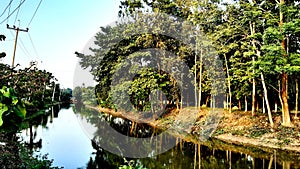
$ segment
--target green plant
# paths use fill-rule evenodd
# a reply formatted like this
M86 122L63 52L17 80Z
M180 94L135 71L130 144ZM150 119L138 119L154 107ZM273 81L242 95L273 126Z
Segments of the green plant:
M126 165L122 165L118 168L121 169L148 169L144 167L143 166L143 165L138 162L137 162L133 160L127 161L124 157L124 163L125 161Z
M243 136L244 135L244 131L242 130L233 130L232 133L232 135L236 135Z
M3 86L1 90L0 88L0 126L4 125L3 124L3 118L6 117L6 119L13 123L17 121L16 120L20 119L24 119L26 115L26 110L24 102L16 96L14 89Z
M22 168L38 169L42 168L49 169L58 169L60 168L56 166L52 166L53 160L48 159L48 154L44 155L33 155L31 151L26 147L25 148L24 144L20 144L19 146L18 144L19 149L19 153L21 161L21 164L19 164L19 167Z
M226 133L227 132L226 129L221 128L223 129L218 129L214 132L214 136L220 135Z
M250 130L249 133L250 131L249 137L254 138L260 137L261 136L267 133L270 133L271 132L270 129L258 128L259 127L254 127L248 130Z

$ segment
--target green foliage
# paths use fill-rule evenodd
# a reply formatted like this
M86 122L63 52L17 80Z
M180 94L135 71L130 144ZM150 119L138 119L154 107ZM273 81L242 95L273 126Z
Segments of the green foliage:
M49 169L59 169L59 167L54 167L52 166L53 160L49 160L47 156L48 155L38 156L33 156L31 152L26 148L24 146L20 146L20 157L22 161L21 165L20 163L20 168L40 169L42 168Z
M16 70L8 65L2 64L0 62L0 86L6 86L14 89L20 98L21 98L32 104L31 108L42 108L46 104L51 104L51 100L53 89L54 81L56 80L53 75L45 70L39 70L35 68L30 67L23 69ZM59 88L55 94L55 101L58 101L59 95Z
M6 38L4 35L0 34L0 41L4 41ZM0 54L0 59L5 57L6 55L6 53L2 52Z
M82 101L82 91L81 87L77 86L76 86L73 91L73 95L77 101L77 102L81 103Z
M23 101L17 97L15 92L12 88L8 88L5 86L3 86L1 90L0 88L0 126L4 125L3 124L3 117L5 117L5 119L10 121L10 122L14 122L16 120L24 119L26 115L26 110L25 105Z
M60 89L61 91L60 90L61 95L60 93L61 97L60 95L61 98L61 101L64 102L69 102L71 100L72 96L72 89L68 88L66 89Z
M197 39L188 36L188 31L174 36L184 36L189 37L192 43L197 43L197 48L202 50L200 56L205 57L211 50L206 48L213 46L223 63L223 73L227 75L227 79L230 83L232 96L234 101L244 99L251 104L251 99L253 81L256 85L256 99L262 106L263 89L260 75L262 71L268 91L268 97L272 96L270 100L270 106L280 102L279 97L273 96L279 94L278 88L281 87L279 83L282 74L287 73L289 77L288 91L289 95L289 104L294 105L291 99L295 99L295 87L291 87L295 82L295 77L299 77L300 63L299 54L300 26L300 13L298 1L287 1L283 4L277 4L272 1L259 2L255 1L235 1L223 4L219 1L201 1L187 0L183 2L179 0L169 1L160 0L156 1L146 0L135 1L131 0L122 0L120 6L119 17L129 16L133 21L144 23L149 19L143 13L151 12L164 13L183 18L192 23L205 35L207 39L201 38ZM137 108L141 106L140 110L149 110L149 94L154 90L161 90L170 102L180 102L180 97L177 85L183 82L177 81L161 70L169 66L168 58L161 54L162 64L159 70L129 70L137 73L133 79L122 79L124 72L119 73L117 69L132 66L137 69L148 62L151 66L151 60L158 59L151 54L142 50L155 48L172 52L186 63L192 73L196 72L195 86L202 89L202 98L207 97L208 102L212 92L210 69L205 67L199 72L204 63L191 48L171 38L157 33L165 27L171 30L178 28L177 22L159 21L153 24L153 34L134 34L136 29L147 29L146 25L124 24L117 23L115 27L102 27L95 37L95 44L98 48L92 48L93 55L76 54L81 60L80 64L84 68L91 67L91 71L98 83L96 87L96 95L101 106L115 108L113 105L111 88L120 94L125 90L131 98L124 101L123 105L132 105ZM114 78L120 79L120 85L111 87ZM284 22L280 24L280 11ZM229 83L219 84L225 86L229 87ZM125 96L118 95L121 101ZM132 32L133 36L127 37ZM129 62L123 63L128 58ZM283 41L286 44L284 48Z
M252 128L251 128L249 132L250 132L250 135L249 136L253 138L256 138L261 136L267 133L270 133L271 132L270 129L266 128L262 128L254 127Z
M122 165L118 168L121 169L148 169L144 167L143 166L143 165L133 160L127 161L124 157L124 162L127 164L123 165Z
M131 103L136 107L141 105L143 110L146 110L150 108L149 95L153 90L160 90L166 94L167 99L174 102L180 99L178 94L179 92L178 85L170 75L164 71L164 66L168 66L168 60L172 59L163 53L139 52L138 51L149 48L169 49L183 58L184 61L185 57L189 65L192 65L188 57L193 54L191 51L177 41L169 37L153 34L148 34L136 35L129 37L120 33L125 32L132 32L136 29L135 25L128 24L124 25L119 24L115 27L102 28L101 32L97 33L95 44L99 46L99 49L91 49L94 54L90 56L77 53L77 57L81 59L80 65L84 68L91 67L91 71L98 83L96 87L96 92L97 98L102 106L111 107L113 102L110 98L121 98L118 100L125 100L120 107L127 106L125 109L132 110ZM157 60L161 60L164 64L158 65L156 69L141 69L141 67L146 66L157 65ZM123 98L127 96L119 95L125 92L127 90L131 100ZM134 79L127 79L123 76L129 76L135 74ZM112 85L113 80L119 80L119 85ZM120 43L114 44L121 36L124 36ZM161 23L158 23L157 29L160 29ZM140 17L141 20L147 20L147 18ZM162 56L164 57L159 58L155 55ZM112 95L112 91L117 95Z

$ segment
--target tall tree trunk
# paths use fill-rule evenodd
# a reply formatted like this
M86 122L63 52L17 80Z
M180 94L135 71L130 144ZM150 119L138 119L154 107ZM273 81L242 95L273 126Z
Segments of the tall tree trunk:
M272 154L270 157L268 168L269 169L273 168L272 167L273 161L274 158Z
M263 106L262 111L264 115L265 113L265 97L263 95L262 99L263 97Z
M181 96L180 105L180 109L184 108L183 107L183 96Z
M208 107L208 103L210 98L210 96L207 96L206 99L206 107Z
M55 96L56 84L54 82L54 85L52 97L52 102L54 102Z
M281 81L282 81L281 87L282 87L281 95L283 103L282 111L282 115L283 121L282 125L287 127L291 127L290 115L289 113L288 96L288 76L286 72L284 70L282 73L282 77ZM284 22L284 17L283 12L280 7L280 14L279 12L280 18L279 26L282 27ZM287 47L286 44L285 38L283 37L281 44L282 47L285 52L283 57L287 57L286 48ZM285 4L285 0L280 0L280 6L282 6Z
M296 84L296 94L295 107L295 118L299 118L297 117L298 111L298 100L299 92L298 79L295 80Z
M210 101L211 106L209 107L214 108L215 108L215 104L216 100L215 99L215 95L212 94L211 97L211 103Z
M228 110L229 106L229 94L227 92L226 97L226 110Z
M195 99L195 105L197 108L197 102L198 104L197 97L197 54L195 54L194 59L194 64L195 68L194 73L195 74L194 79L194 84L195 82L194 87L194 91L195 89L194 93L195 97L194 95Z
M194 155L194 169L196 169L197 159L197 144L193 145L195 146Z
M233 112L232 111L232 98L231 87L230 78L228 66L227 58L225 54L224 53L225 63L227 75L228 80L226 81L228 81L228 85L229 99L229 113Z
M267 107L268 117L270 122L270 126L273 127L274 125L272 118L271 111L268 99L267 89L265 84L264 77L263 73L262 72L260 73L263 87L264 91L264 99ZM255 41L253 38L251 42L254 49L256 49L256 54L258 58L260 57L261 53L256 47ZM255 33L255 23L250 22L250 30L252 37ZM254 70L253 68L253 73L255 73Z
M200 52L200 65L199 80L199 88L198 95L199 93L198 100L198 104L200 110L201 107L202 93L202 84L201 86L202 80L202 61L203 49L201 49Z
M283 107L283 103L281 95L281 90L280 92L281 88L281 83L279 79L278 81L278 86L279 90L278 88L279 93L278 93L281 106L282 107ZM284 111L283 108L282 111Z
M59 94L59 102L61 102L61 95L62 91L60 89Z
M288 127L292 126L291 125L289 110L288 100L287 91L287 78L288 78L286 73L284 72L282 75L282 81L281 88L282 86L281 96L283 104L283 108L281 109L283 109L282 114L283 120L282 125Z
M248 110L248 106L247 97L245 95L245 112L249 111Z
M252 83L252 116L256 115L255 114L256 108L256 87L255 80L254 76L253 76ZM255 26L250 20L250 23L249 23L251 35L253 36L255 32ZM252 59L253 65L252 70L253 68L252 73L254 75L255 74L254 65L255 61L255 57L253 55ZM254 49L256 48L256 47L255 43L254 38L251 42Z
M270 122L270 126L273 127L274 125L272 118L270 107L268 99L267 89L265 83L263 74L261 71L261 78L264 91L264 98L266 103L269 121Z
M285 169L290 169L291 167L291 162L289 161L283 161L282 164L282 168Z
M255 78L253 77L252 92L252 116L256 115L255 114L256 108L256 89ZM254 68L253 70L253 75L254 73ZM254 60L254 57L253 58Z
M198 164L199 162L198 168L201 169L201 144L198 144Z
M278 110L278 105L277 101L275 101L275 104L274 108L275 106L274 110L275 114Z

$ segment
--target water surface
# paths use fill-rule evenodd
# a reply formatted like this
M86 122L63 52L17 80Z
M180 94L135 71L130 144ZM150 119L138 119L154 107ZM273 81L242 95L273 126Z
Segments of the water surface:
M66 108L52 107L45 114L38 117L33 120L30 125L31 127L23 131L21 135L25 142L34 150L35 154L39 154L43 155L48 154L48 158L54 160L53 165L63 167L68 169L79 168L117 168L125 163L124 158L120 156L105 150L98 144L95 143L100 139L109 141L107 137L96 133L103 129L102 121L105 121L119 132L125 135L144 137L150 137L156 130L144 124L137 125L134 131L130 132L132 123L127 120L114 117L82 107L68 107ZM253 150L247 147L237 147L220 142L216 143L213 140L210 147L200 144L195 144L187 142L178 138L175 138L178 144L169 150L161 154L152 157L127 159L131 165L136 165L145 167L151 169L165 168L170 169L177 169L182 168L186 169L205 168L258 168L272 168L281 169L300 168L300 155L291 157L285 152L276 152L272 153L259 150ZM83 124L86 128L88 125L95 135L88 133L82 128ZM118 145L111 141L112 145Z

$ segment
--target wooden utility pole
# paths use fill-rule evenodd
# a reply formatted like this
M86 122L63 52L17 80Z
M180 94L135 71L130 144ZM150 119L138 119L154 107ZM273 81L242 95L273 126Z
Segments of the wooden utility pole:
M14 63L16 50L17 44L18 35L19 31L28 32L29 28L24 29L20 29L20 28L15 26L15 25L12 27L10 27L7 23L7 29L11 29L16 31L16 35L15 39L14 48L12 59L12 67L14 67Z

